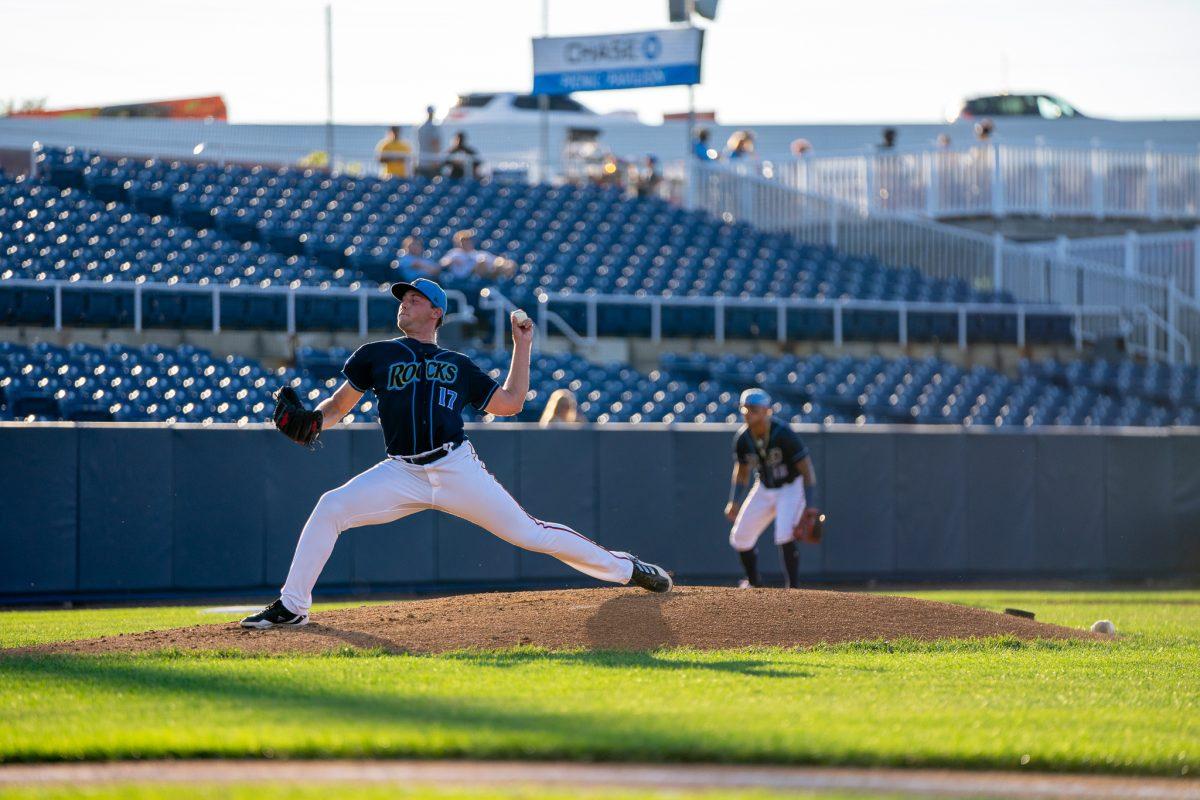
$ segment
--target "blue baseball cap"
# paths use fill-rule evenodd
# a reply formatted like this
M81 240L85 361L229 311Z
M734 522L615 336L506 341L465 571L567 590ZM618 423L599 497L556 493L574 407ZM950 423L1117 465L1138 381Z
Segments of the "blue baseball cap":
M418 278L410 282L399 282L391 285L391 292L397 300L401 300L405 292L411 289L416 291L426 297L434 307L441 309L445 315L448 303L446 292L435 282L426 278Z
M743 391L740 396L740 406L755 406L768 407L772 405L772 400L767 392L759 388L751 388Z

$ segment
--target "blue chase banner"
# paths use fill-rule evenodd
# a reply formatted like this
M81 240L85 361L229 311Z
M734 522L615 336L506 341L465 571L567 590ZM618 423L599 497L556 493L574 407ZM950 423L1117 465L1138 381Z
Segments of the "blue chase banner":
M678 28L664 30L592 36L538 38L533 40L534 94L561 94L584 91L627 89L700 83L703 30L698 28Z

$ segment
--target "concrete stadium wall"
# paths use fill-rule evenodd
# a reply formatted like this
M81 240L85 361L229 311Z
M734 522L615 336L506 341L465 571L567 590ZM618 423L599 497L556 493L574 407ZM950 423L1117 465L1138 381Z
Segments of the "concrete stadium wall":
M878 580L1123 579L1200 576L1200 433L1193 431L1019 432L838 426L801 431L815 458L829 522L826 543L802 548L802 572L813 582ZM0 425L0 602L129 597L271 593L283 581L300 528L319 495L381 459L383 441L374 425L330 431L318 453L309 454L268 428L132 425ZM732 427L642 425L558 430L476 425L470 436L490 469L535 516L568 524L614 549L626 549L673 569L682 581L732 581L740 575L721 512L727 493ZM334 552L317 591L427 591L593 583L546 556L520 551L461 520L424 512L397 523L350 531ZM758 545L768 571L777 563L768 535Z

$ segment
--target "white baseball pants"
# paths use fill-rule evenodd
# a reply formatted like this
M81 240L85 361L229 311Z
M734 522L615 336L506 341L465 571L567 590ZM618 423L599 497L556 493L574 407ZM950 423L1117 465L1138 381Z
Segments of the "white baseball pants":
M784 544L792 539L792 532L806 505L803 479L798 477L790 483L780 488L765 488L757 480L741 506L730 534L730 544L737 551L744 552L753 549L758 539L770 522L774 520L774 544Z
M531 517L488 471L468 441L438 461L420 467L395 459L385 460L321 497L302 531L282 594L283 603L292 613L307 614L312 604L311 592L341 533L355 527L387 523L427 509L444 511L474 523L510 543L531 551L549 554L590 577L619 584L628 583L632 574L632 562L611 552L568 527Z

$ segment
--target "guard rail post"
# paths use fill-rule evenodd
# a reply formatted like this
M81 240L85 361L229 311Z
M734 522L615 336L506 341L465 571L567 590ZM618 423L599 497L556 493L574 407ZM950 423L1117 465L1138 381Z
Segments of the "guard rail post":
M1105 184L1106 180L1104 158L1104 152L1101 147L1099 138L1093 138L1091 142L1091 157L1090 162L1092 195L1091 199L1093 215L1098 219L1103 219L1105 215Z
M993 216L1000 217L1005 216L1005 184L1001 159L1002 153L1002 147L999 142L993 142L991 149L992 162L991 179L991 196Z
M843 301L839 300L834 303L833 314L834 340L835 346L841 347L843 343Z
M594 296L588 295L586 302L586 315L587 333L589 342L594 345L596 343L598 331L598 323L597 302Z
M1130 230L1125 234L1124 243L1123 266L1126 275L1131 277L1137 273L1138 269L1138 235L1136 231Z
M661 342L662 334L662 305L661 298L656 297L652 301L650 309L651 315L651 338L653 343L657 344Z
M61 331L63 327L62 316L62 288L61 284L56 282L54 286L53 294L54 306L54 331Z
M141 333L143 324L142 307L142 284L135 283L133 289L133 302L134 324L134 329L136 333Z
M776 299L776 311L777 341L781 344L786 343L787 339L787 308L783 298Z
M992 268L993 291L999 291L1003 285L1003 277L1005 237L998 231L993 234L993 261Z
M1017 340L1017 346L1021 349L1025 348L1026 336L1026 317L1024 305L1018 305L1016 310Z
M366 292L360 292L358 299L359 331L360 338L365 338L368 330L368 296Z
M1146 190L1147 212L1151 220L1157 220L1159 216L1158 177L1158 157L1152 140L1147 140L1145 157L1146 179Z
M219 284L214 284L212 291L212 333L220 333L221 329L221 305Z
M725 329L724 298L722 295L715 298L714 309L714 325L715 339L718 344L723 344L725 340Z
M295 296L296 292L294 287L289 286L286 298L286 330L289 335L294 335L296 331L296 300Z
M960 304L958 307L957 320L958 349L965 351L968 345L967 340L967 316L966 307Z
M908 313L906 303L901 302L898 311L898 340L901 347L906 349L908 345Z

